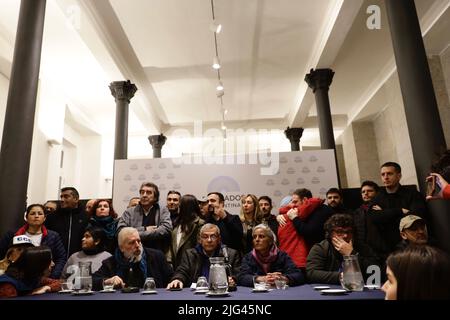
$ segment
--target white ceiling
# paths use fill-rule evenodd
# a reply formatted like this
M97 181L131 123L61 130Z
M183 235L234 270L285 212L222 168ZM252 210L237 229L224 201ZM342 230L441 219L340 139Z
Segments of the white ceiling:
M111 135L114 129L114 101L107 86L112 81L130 79L139 88L131 102L129 131L132 136L172 132L173 128L191 126L194 120L203 120L207 126L218 126L221 120L220 101L216 96L217 73L210 66L215 53L214 35L209 28L212 18L210 0L48 0L41 69L41 78L59 88L71 102L72 122L78 113L88 120L81 123L90 132ZM285 128L289 126L303 126L307 129L302 140L305 144L318 145L317 127L313 96L303 79L312 67L331 67L336 73L330 91L332 113L337 134L353 119L370 119L382 109L383 105L374 102L383 100L377 94L384 83L395 70L390 35L382 0L276 0L214 0L216 18L223 24L223 31L217 37L219 56L222 62L221 77L225 87L224 104L229 111L226 118L228 128ZM416 0L417 7L428 52L437 55L450 44L450 0ZM17 0L0 0L0 72L9 77L19 5ZM377 3L382 9L382 30L368 30L366 26L366 7Z

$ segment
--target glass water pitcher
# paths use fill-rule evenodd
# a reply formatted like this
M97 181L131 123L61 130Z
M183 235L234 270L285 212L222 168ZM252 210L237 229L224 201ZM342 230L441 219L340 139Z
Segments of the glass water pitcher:
M209 281L209 289L211 293L218 294L225 294L228 290L228 282L226 269L226 265L223 257L209 257L210 262Z

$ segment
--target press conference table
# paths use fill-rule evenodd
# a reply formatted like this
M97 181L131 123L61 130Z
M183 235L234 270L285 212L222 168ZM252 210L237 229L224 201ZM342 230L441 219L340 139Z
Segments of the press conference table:
M383 300L385 295L383 291L379 290L374 290L365 288L363 292L350 292L338 295L322 295L320 291L314 290L315 284L308 284L295 287L290 287L285 290L274 290L256 293L252 292L252 288L244 287L238 287L237 291L231 292L225 297L207 296L204 294L196 294L191 289L187 288L180 291L170 291L163 289L158 289L156 294L128 293L123 293L119 290L106 293L98 292L88 295L76 295L69 293L51 293L40 295L19 297L13 299L15 300L70 300L74 301L79 300L137 300L135 301L150 300L179 301L179 300L206 301L224 300L235 301L247 301L251 300L264 301L274 301L281 300L285 301L300 300ZM331 285L331 289L337 289L341 287Z

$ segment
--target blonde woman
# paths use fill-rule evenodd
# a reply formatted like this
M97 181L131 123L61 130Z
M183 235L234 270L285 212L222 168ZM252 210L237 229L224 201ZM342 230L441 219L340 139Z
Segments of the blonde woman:
M241 202L240 219L243 227L243 231L242 246L244 254L252 250L252 228L262 222L262 213L259 206L258 199L254 194L248 194L241 198Z

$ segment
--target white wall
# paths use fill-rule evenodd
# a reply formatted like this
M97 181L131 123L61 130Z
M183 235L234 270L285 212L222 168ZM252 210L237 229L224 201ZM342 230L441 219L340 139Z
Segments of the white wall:
M9 85L9 81L1 72L0 75L0 144L3 132L5 113L6 109L7 99Z
M389 161L398 162L402 168L402 184L418 184L411 144L405 114L397 72L395 72L383 87L388 102L386 107L376 118L373 123L378 153L378 157L380 164Z

